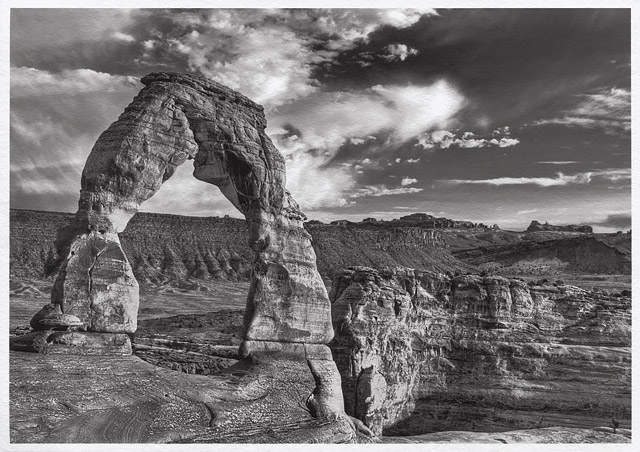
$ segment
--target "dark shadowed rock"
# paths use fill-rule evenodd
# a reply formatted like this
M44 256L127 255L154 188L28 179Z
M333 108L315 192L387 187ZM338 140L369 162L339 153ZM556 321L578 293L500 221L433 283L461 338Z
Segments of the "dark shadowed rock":
M84 323L80 319L75 316L67 314L51 314L39 321L40 325L47 329L65 331L73 329L77 329L84 328Z
M62 314L60 307L60 305L50 303L43 306L43 308L34 315L30 320L29 325L35 330L40 330L45 329L43 325L39 322L43 319L51 315L56 314Z

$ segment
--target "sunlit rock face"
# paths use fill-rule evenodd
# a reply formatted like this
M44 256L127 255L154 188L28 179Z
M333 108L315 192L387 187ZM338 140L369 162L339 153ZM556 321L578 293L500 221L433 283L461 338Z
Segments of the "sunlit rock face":
M89 332L134 333L137 327L137 316L139 304L139 287L129 263L120 244L117 234L111 233L100 233L96 231L79 235L72 243L67 259L56 281L52 294L53 303L58 303L64 313L77 316L86 326Z
M258 348L261 341L323 344L332 339L329 303L326 290L316 268L316 256L302 222L306 219L285 187L285 166L283 158L265 133L266 121L262 107L240 94L206 78L184 74L154 73L143 78L142 83L146 85L118 119L101 135L88 157L82 177L82 186L75 226L77 234L56 284L53 301L91 325L91 331L135 332L138 300L136 283L117 236L122 231L143 202L152 196L186 159L194 159L194 176L198 179L216 185L235 207L246 216L248 224L248 243L254 254L251 283L245 319L245 339Z
M474 275L452 275L401 268L376 270L365 267L349 267L336 275L330 294L336 335L330 346L341 375L347 413L358 418L377 433L409 435L448 430L494 431L552 426L607 426L613 417L625 423L630 420L630 372L631 298L559 284L528 284L522 280Z

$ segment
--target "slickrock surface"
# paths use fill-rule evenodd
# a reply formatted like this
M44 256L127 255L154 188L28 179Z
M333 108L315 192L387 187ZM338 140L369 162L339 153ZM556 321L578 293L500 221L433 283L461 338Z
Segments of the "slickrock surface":
M553 426L584 427L608 426L613 418L620 422L620 427L629 427L631 398L630 375L631 298L586 291L572 286L530 285L520 280L472 275L450 277L440 273L398 268L379 271L364 267L353 267L336 276L330 293L336 337L330 346L341 374L347 412L362 420L377 433L383 432L387 435L413 435L445 430L496 431Z
M591 429L566 428L558 427L552 427L528 430L518 430L500 433L486 433L462 431L452 431L403 437L383 437L381 442L388 443L490 443L496 444L527 443L549 444L580 443L584 444L593 443L631 443L631 439L623 433L616 433Z
M201 442L224 443L233 442L256 443L289 442L353 442L357 437L345 418L334 420L319 420L311 415L305 403L315 384L306 361L290 359L239 364L215 375L190 375L154 366L134 356L64 356L11 351L10 356L10 439L12 443L144 443Z

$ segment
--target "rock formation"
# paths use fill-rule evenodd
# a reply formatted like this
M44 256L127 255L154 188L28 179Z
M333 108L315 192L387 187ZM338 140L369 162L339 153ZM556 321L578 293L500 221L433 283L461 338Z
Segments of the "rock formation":
M527 229L527 232L549 231L570 232L589 233L593 233L592 227L588 225L566 225L564 226L552 225L547 222L543 224L535 220L533 220Z
M262 107L242 95L206 78L187 74L153 73L141 79L145 86L117 120L99 137L88 158L82 176L80 197L74 223L59 235L61 240L73 237L52 292L52 303L60 305L62 313L77 316L90 333L122 334L135 332L137 323L138 285L118 237L143 202L152 196L186 159L194 159L194 176L198 179L216 185L227 199L245 216L248 226L248 244L253 252L251 283L244 320L243 342L240 350L242 357L274 354L295 356L307 361L317 384L308 404L321 417L343 414L339 377L327 345L333 336L327 292L316 267L316 257L308 234L303 227L305 217L285 187L285 161L265 132L266 122Z
M440 273L400 268L377 270L365 267L352 267L335 276L330 294L336 336L331 346L342 380L346 412L361 420L376 433L411 435L448 430L504 430L578 424L608 425L612 417L630 423L630 365L631 297L583 290L573 286L528 284L521 280L473 275L448 276Z
M418 227L424 229L488 229L488 227L482 223L474 223L470 221L454 220L443 217L437 217L424 213L414 213L397 219L387 220L379 220L375 218L366 218L358 223L345 220L339 220L333 221L329 224L336 226L363 227Z

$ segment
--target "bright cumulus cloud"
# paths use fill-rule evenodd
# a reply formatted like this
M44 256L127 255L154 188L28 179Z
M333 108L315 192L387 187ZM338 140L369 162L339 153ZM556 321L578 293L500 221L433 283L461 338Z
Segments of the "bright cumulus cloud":
M387 54L382 57L389 61L399 60L400 61L404 61L408 57L412 55L416 55L419 53L417 49L411 48L404 44L391 44L385 47Z
M485 148L495 146L502 148L514 146L520 143L518 139L510 137L509 128L505 126L498 129L494 130L492 134L493 138L480 138L471 132L465 132L459 136L455 133L445 130L438 130L421 134L417 138L417 142L414 146L421 146L425 149L432 149L437 148L444 149L448 149L452 147L465 148ZM506 136L499 136L502 134Z

